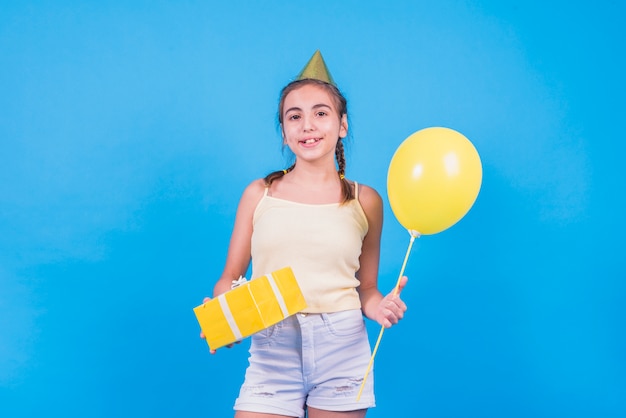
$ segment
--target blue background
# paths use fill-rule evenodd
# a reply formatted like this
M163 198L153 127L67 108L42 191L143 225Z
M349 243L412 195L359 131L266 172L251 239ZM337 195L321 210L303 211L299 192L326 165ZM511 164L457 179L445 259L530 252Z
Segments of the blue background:
M334 77L349 100L351 138L348 150L348 176L378 189L386 203L386 220L383 234L380 286L386 292L394 286L410 238L389 209L385 188L387 167L396 148L410 133L433 125L459 130L473 142L481 155L484 172L482 190L470 213L450 230L416 240L406 272L411 279L403 295L410 308L401 325L386 332L376 359L377 406L368 417L626 417L626 371L624 223L625 110L624 1L461 1L313 2L291 1L2 1L0 21L0 416L124 417L229 416L247 361L246 342L210 357L192 312L220 275L239 194L250 181L286 164L275 117L279 89L296 75L315 50L320 48ZM371 340L375 340L379 327L369 322Z

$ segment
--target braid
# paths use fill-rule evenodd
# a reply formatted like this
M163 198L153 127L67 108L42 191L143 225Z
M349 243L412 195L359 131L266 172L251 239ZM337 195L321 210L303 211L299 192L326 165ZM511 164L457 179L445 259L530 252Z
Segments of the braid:
M339 138L336 146L335 153L336 158L338 166L338 173L340 178L343 198L343 204L355 198L355 195L352 186L349 181L345 177L345 167L346 163L344 153L344 148L342 138Z
M266 187L270 187L273 182L277 179L282 177L289 172L292 171L295 166L295 162L293 165L286 169L272 172L269 174L264 178L264 182Z
M346 163L344 153L344 149L342 141L340 137L336 145L335 152L338 168L338 172L340 176L345 175L345 167Z

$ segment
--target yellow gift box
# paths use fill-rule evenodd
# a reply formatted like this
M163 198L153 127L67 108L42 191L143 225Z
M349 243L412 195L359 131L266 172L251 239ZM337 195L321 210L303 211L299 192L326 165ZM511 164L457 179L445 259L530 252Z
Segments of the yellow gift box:
M279 322L287 317L296 313L306 308L306 303L291 268L287 267L249 281L193 309L210 349L214 350L240 340Z

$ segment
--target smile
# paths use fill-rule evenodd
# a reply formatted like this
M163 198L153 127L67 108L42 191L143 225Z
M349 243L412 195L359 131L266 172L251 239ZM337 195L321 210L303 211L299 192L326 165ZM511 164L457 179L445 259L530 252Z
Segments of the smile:
M320 138L308 138L299 141L300 143L307 144L307 145L316 143L320 141Z

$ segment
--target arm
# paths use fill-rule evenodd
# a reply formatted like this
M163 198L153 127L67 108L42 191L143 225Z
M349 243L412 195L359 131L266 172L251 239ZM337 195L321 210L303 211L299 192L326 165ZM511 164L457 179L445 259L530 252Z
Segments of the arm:
M359 199L367 218L369 226L368 232L364 239L360 259L360 268L357 274L360 284L358 289L363 312L366 317L376 321L383 326L390 327L402 318L407 307L400 298L400 292L406 283L406 278L402 279L398 293L394 296L393 292L384 297L378 289L377 283L380 254L380 244L382 231L383 217L382 199L375 190L367 186L362 185L359 194Z
M240 200L231 237L224 269L220 278L215 285L213 293L214 297L230 290L232 281L237 279L246 273L251 259L251 239L253 227L252 223L254 211L264 192L264 185L263 180L259 179L251 183L244 191Z
M232 281L237 279L246 273L251 259L251 250L252 222L254 211L264 192L264 184L263 180L256 180L249 185L244 191L240 200L237 211L229 246L225 266L223 272L214 287L213 292L214 297L226 292L231 289ZM204 304L211 299L207 297L203 301ZM204 334L201 332L199 337L204 338ZM216 350L211 350L211 354L215 354Z

